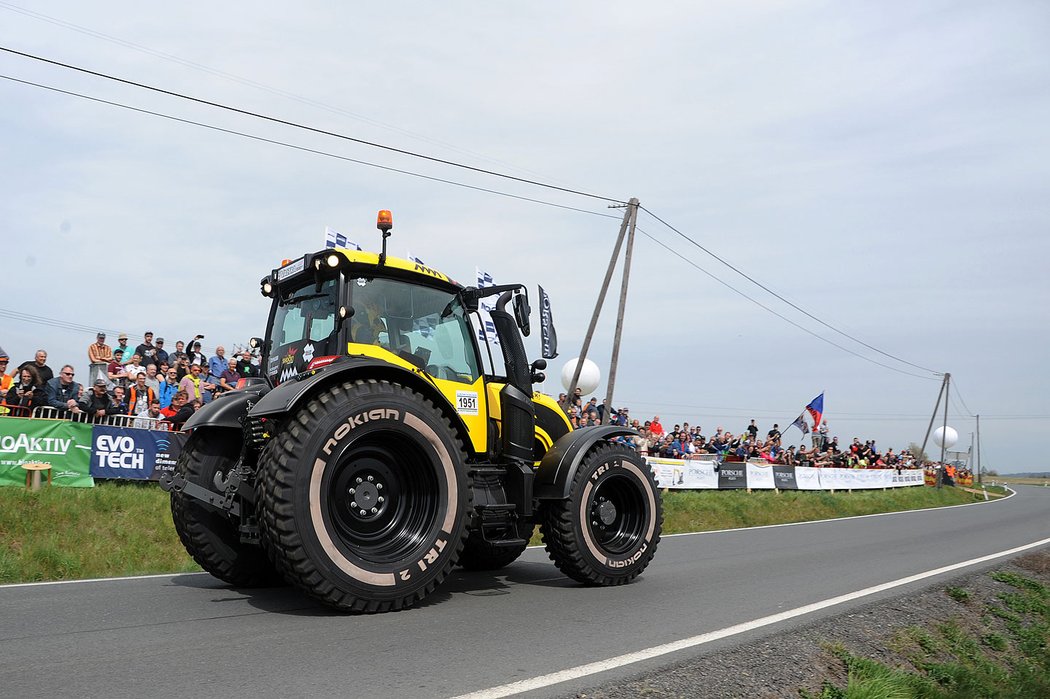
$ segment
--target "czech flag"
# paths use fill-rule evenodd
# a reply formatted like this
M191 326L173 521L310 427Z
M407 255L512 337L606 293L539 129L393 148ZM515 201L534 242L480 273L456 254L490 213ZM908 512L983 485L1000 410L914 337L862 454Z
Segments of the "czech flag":
M806 409L810 414L814 421L814 431L818 428L822 419L823 409L824 393L822 392L819 396L812 400L806 407Z

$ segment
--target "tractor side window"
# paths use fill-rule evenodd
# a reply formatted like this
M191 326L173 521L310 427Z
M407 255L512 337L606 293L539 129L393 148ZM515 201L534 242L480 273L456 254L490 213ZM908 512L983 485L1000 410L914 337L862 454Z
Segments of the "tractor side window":
M274 310L267 375L279 382L299 372L304 371L313 357L339 354L336 320L339 291L339 278L330 278L322 282L320 289L313 283L282 292Z

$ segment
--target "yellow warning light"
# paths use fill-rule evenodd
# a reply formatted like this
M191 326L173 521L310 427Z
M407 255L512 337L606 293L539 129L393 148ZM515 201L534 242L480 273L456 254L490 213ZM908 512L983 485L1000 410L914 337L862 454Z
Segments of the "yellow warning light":
M392 215L390 210L379 210L377 218L377 228L382 231L389 231L392 227Z

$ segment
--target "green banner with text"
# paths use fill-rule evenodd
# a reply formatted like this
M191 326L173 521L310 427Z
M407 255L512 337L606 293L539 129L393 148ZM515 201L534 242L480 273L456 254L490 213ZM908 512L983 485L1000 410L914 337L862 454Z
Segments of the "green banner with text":
M92 425L58 420L52 420L0 417L0 486L25 486L27 471L20 466L24 463L31 462L51 464L52 486L71 487L94 487L94 481L90 475L90 462L92 439ZM40 474L43 482L47 482L47 470Z

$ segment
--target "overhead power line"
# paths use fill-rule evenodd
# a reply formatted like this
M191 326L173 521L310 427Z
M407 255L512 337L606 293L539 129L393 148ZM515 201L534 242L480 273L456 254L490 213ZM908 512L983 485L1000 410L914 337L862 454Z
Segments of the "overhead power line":
M498 164L507 166L542 177L543 175L501 160L494 158L427 136L307 97L175 55L164 52L86 27L0 0L0 6L14 12L98 39L121 46L214 76L289 99L336 114L350 118L415 139Z
M0 51L74 71L161 94L290 127L424 160L526 184L623 205L626 201L507 174L416 152L323 129L215 102L100 72L6 47L0 45Z
M642 230L636 229L654 242L712 279L784 321L817 339L863 360L899 373L926 380L936 381L936 378L911 372L877 361L832 341L806 328L738 289L701 267L691 260Z
M322 156L423 179L514 199L597 216L616 219L621 218L615 215L583 209L548 201L424 174L404 169L396 168L337 154L251 134L129 105L6 75L0 73L0 78L13 82L131 111L244 138Z
M736 267L675 227L642 205L640 208L669 229L722 264L786 304L832 331L884 356L912 367L929 372L937 376L944 376L942 372L918 365L877 348L831 325L797 305Z
M1 46L1 51L128 85L268 121L381 149L553 190L620 204L622 200L593 194L505 174L357 138L186 95ZM13 81L97 102L200 127L355 163L493 194L595 215L616 217L514 194L408 171L262 137L148 110L7 76L0 76ZM910 362L871 345L835 327L802 308L725 260L645 207L640 207L656 220L731 270L811 319L838 334L892 360L930 373L936 376L944 376L939 372ZM805 332L852 355L888 369L919 378L928 378L879 362L831 341L794 322L701 268L692 261L685 261L750 301ZM663 247L682 259L686 258L661 243Z

